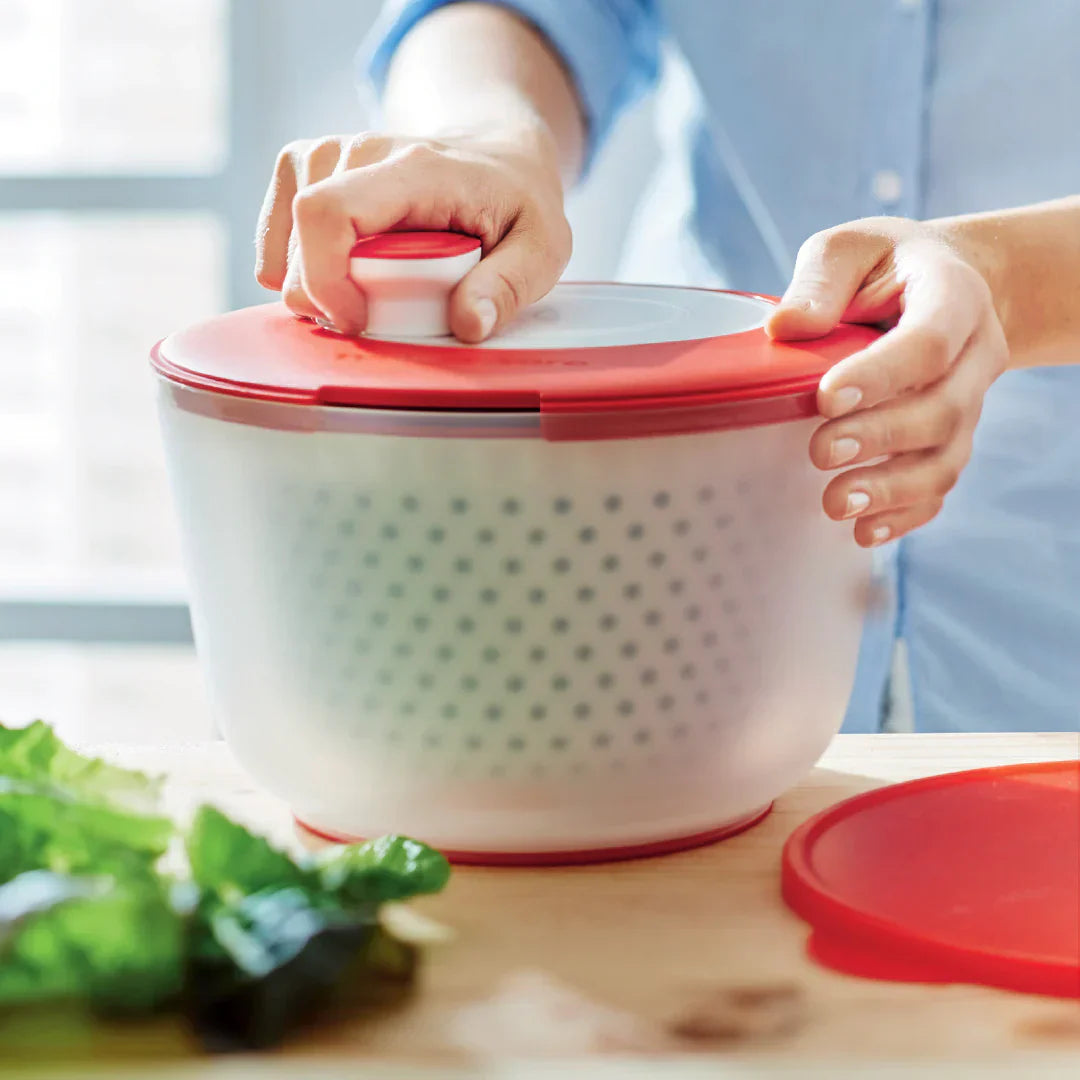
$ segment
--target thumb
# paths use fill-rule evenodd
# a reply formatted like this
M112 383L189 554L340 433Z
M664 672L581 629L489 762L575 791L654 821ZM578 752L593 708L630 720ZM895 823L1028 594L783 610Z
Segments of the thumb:
M837 325L864 281L887 250L888 238L843 226L816 234L803 244L797 256L792 279L783 297L765 324L766 332L775 340L799 340L824 336Z
M522 309L545 295L553 286L562 270L561 262L556 259L527 232L514 229L457 285L450 301L450 327L456 337L467 343L476 343L487 338L498 328L511 322Z

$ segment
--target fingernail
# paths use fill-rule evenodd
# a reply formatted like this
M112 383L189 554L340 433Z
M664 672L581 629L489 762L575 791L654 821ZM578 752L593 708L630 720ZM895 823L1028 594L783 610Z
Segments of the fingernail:
M879 526L872 531L871 538L874 545L878 545L883 543L889 539L892 534L891 528L887 526Z
M834 466L842 464L851 460L857 456L861 448L859 441L851 437L842 437L833 441L830 448L829 464Z
M340 333L334 325L334 324L324 317L320 316L316 316L314 320L317 326L324 330L335 333Z
M863 491L853 491L848 496L846 504L845 517L850 517L858 514L866 510L870 504L870 495Z
M473 306L474 311L480 323L481 335L486 338L494 328L498 315L496 307L493 301L487 298L483 298L476 301Z
M830 398L833 408L833 415L843 415L855 409L861 401L863 396L862 391L855 387L844 387L830 394Z

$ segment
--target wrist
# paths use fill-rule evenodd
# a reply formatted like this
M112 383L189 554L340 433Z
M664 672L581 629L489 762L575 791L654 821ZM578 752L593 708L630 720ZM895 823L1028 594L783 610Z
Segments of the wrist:
M523 108L514 116L507 110L500 110L498 115L464 123L444 124L434 123L423 133L425 137L453 145L465 145L478 151L515 160L526 168L539 171L541 175L553 177L562 186L559 149L555 136L541 118Z
M1010 345L1010 354L1017 341L1011 300L1015 292L1010 282L1010 262L1004 255L998 240L1000 224L997 214L980 214L928 222L944 241L983 278L989 289L995 312Z

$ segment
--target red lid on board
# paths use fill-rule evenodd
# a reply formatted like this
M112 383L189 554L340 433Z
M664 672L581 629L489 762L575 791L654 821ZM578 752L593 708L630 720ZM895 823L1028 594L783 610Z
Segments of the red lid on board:
M959 772L881 788L842 802L806 822L788 840L783 855L782 886L786 903L814 927L809 948L816 960L846 973L897 981L973 983L1063 997L1080 997L1080 761L1066 761Z
M865 347L879 335L872 327L843 325L823 339L782 344L769 339L761 327L774 300L768 297L703 289L615 284L560 284L543 300L526 310L511 327L480 346L464 346L452 339L394 340L344 337L293 315L280 303L234 311L169 336L153 352L157 372L177 383L235 397L301 404L460 411L523 410L558 413L597 413L647 408L662 409L775 399L799 404L776 418L814 414L814 396L820 376L837 361Z

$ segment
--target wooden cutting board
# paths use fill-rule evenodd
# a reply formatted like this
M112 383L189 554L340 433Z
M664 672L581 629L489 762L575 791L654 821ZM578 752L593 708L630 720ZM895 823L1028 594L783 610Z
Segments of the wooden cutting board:
M880 784L960 769L1080 756L1080 735L841 735L806 781L780 800L771 816L751 831L712 847L663 858L605 866L537 870L457 869L447 891L412 908L447 929L450 938L431 947L418 991L404 1007L376 1017L350 1017L307 1036L265 1060L200 1060L172 1033L135 1040L113 1033L97 1036L91 1062L74 1041L64 1054L81 1075L121 1075L121 1059L128 1059L135 1075L146 1075L147 1055L157 1058L154 1076L200 1077L353 1076L365 1060L364 1076L641 1077L868 1075L875 1063L896 1062L924 1076L1080 1075L1080 1004L967 986L934 987L881 983L841 976L815 966L804 954L806 928L779 900L781 844L798 824L827 805ZM285 806L253 787L220 742L176 748L96 746L85 748L131 767L168 774L168 810L183 820L199 802L211 801L290 848L301 845ZM22 1068L44 1059L40 1041L34 1054L20 1057Z

